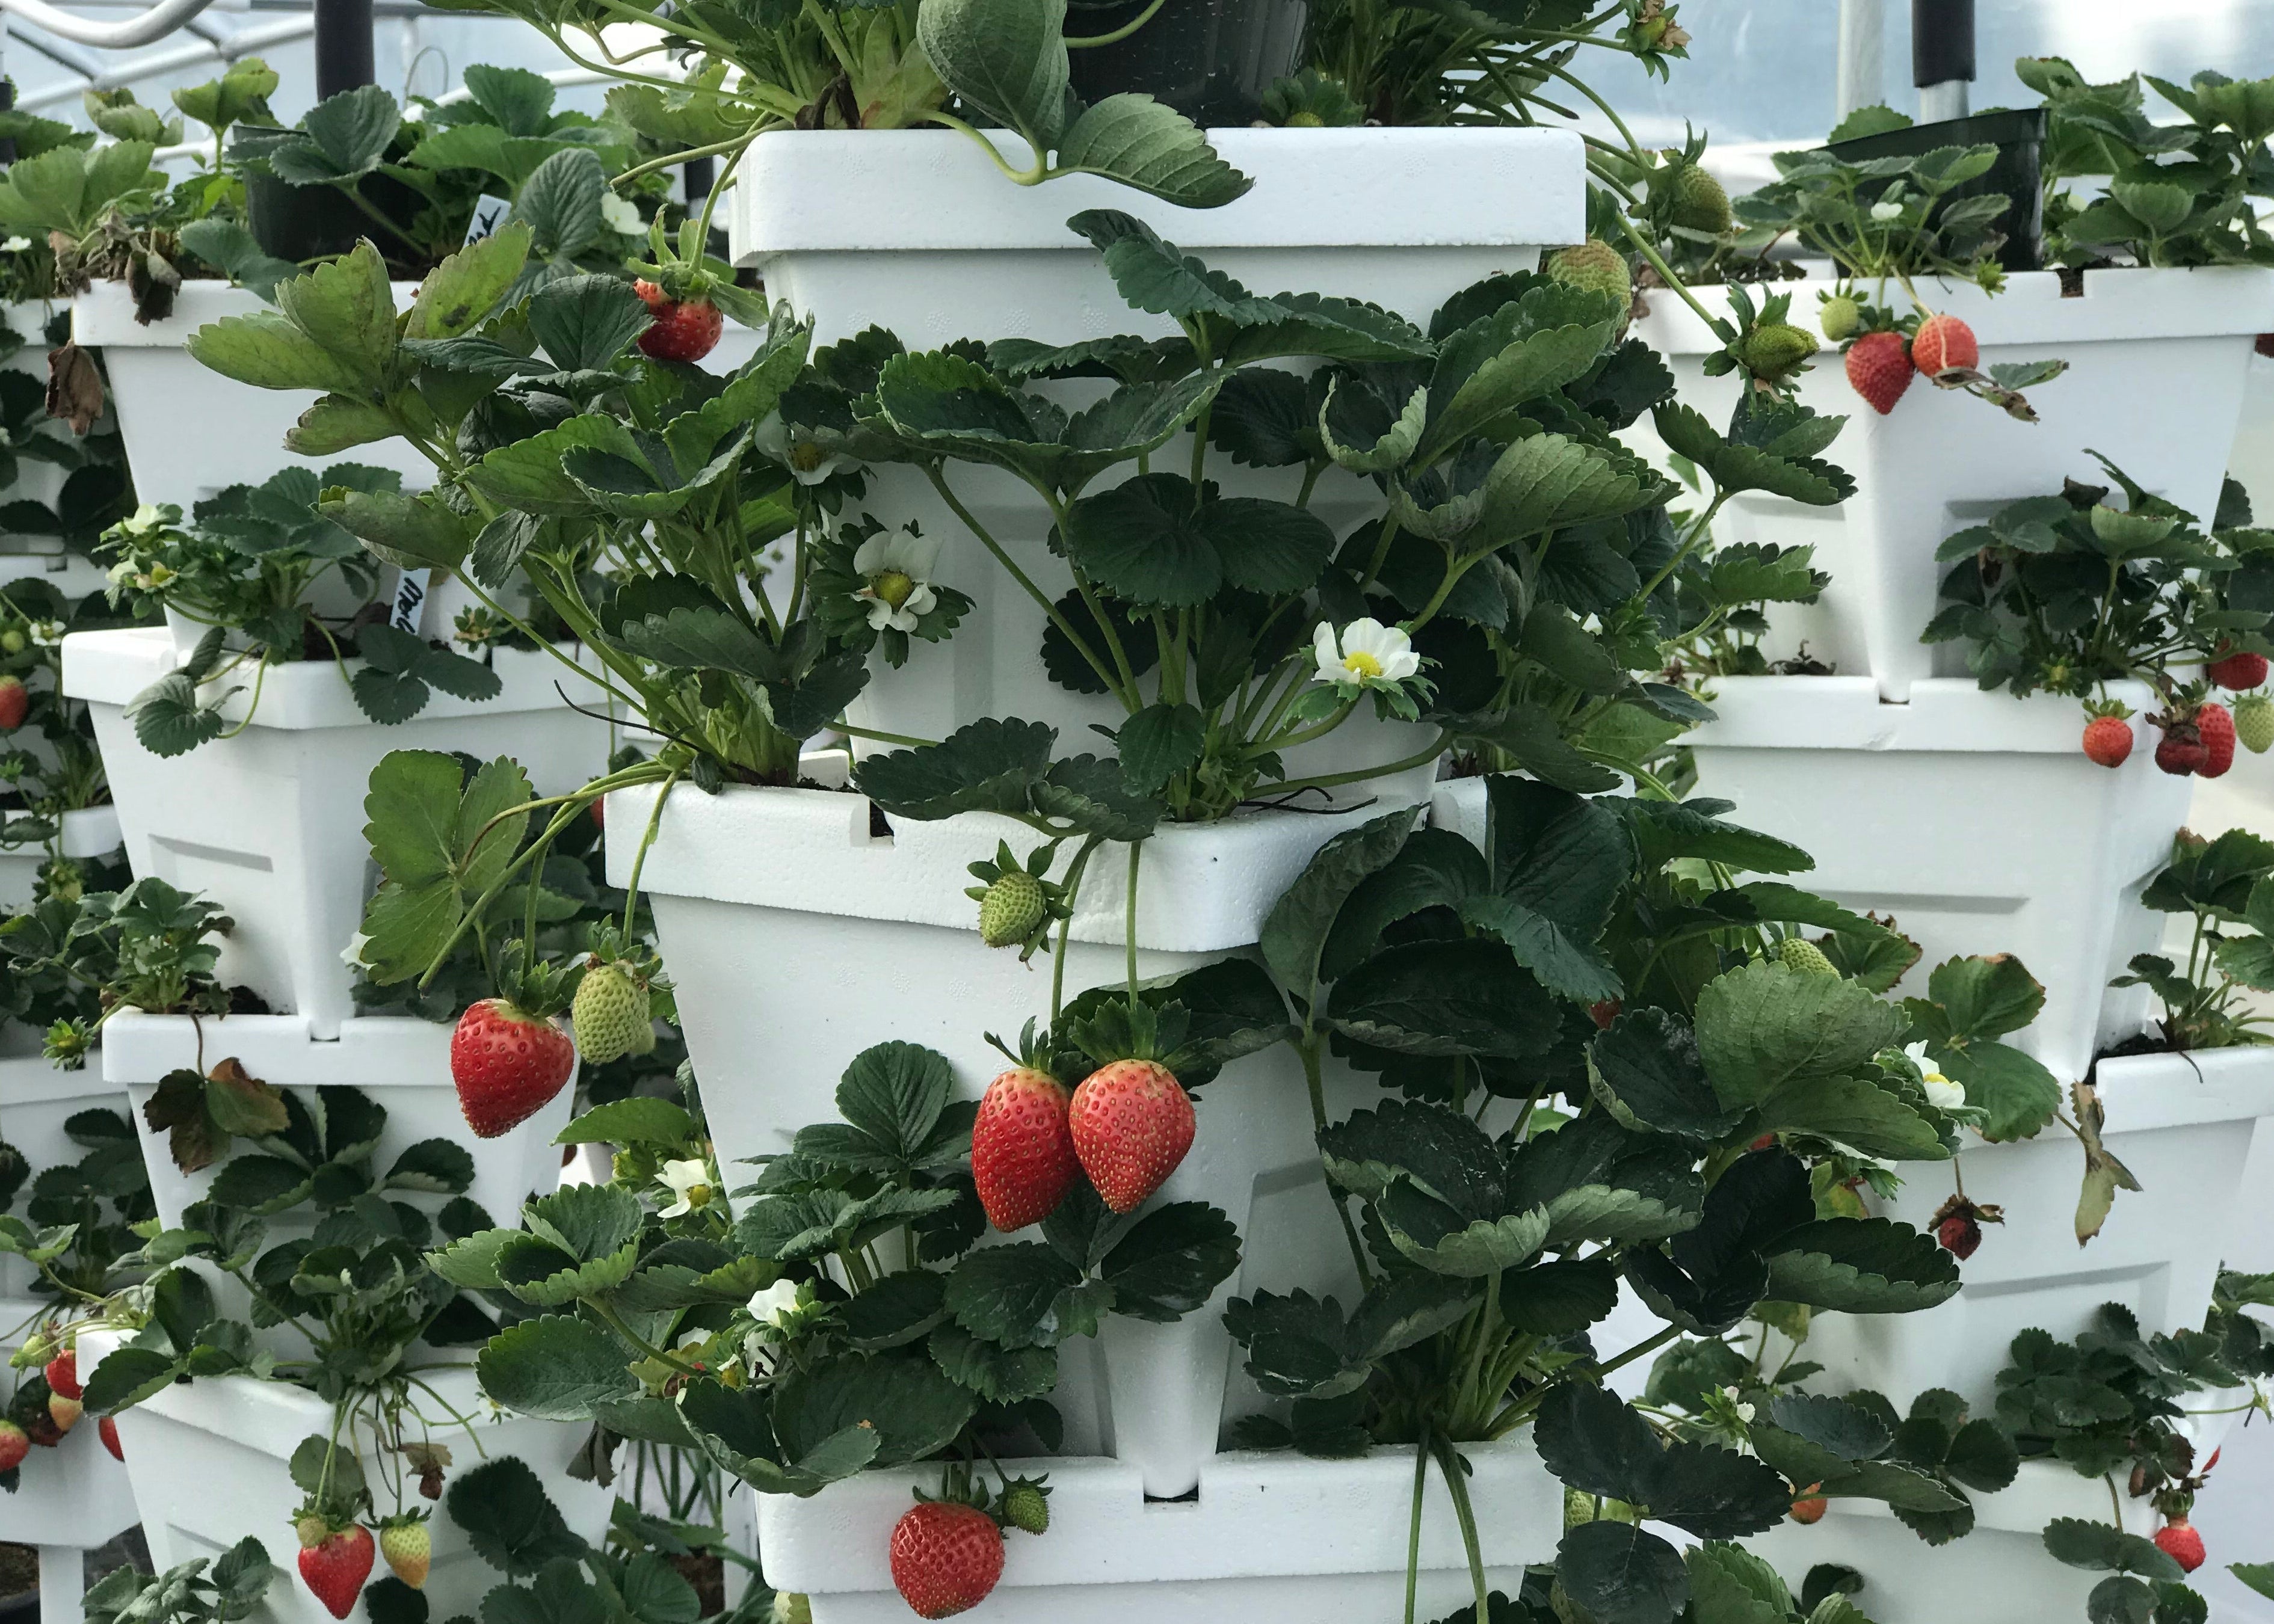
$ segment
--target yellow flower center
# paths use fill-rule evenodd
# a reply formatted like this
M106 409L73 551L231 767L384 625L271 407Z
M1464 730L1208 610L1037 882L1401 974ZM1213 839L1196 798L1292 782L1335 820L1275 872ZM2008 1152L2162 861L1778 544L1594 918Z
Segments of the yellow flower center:
M811 442L799 442L790 448L788 455L792 466L800 472L810 473L817 470L825 460L825 455L817 445Z
M907 574L899 571L886 571L870 577L870 589L876 597L895 610L901 608L914 590L915 583Z
M1378 658L1370 652L1364 650L1354 650L1344 654L1343 662L1345 671L1362 678L1380 678L1384 669Z
M707 1205L713 1193L710 1186L704 1184L698 1183L687 1187L682 1195L691 1207L701 1207Z

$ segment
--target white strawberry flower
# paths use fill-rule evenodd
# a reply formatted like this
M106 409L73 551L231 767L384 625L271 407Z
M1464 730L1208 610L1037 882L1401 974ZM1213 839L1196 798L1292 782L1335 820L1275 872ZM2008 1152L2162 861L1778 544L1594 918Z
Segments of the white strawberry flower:
M914 632L923 616L935 607L938 599L929 578L937 561L938 541L908 530L873 535L858 548L853 564L865 583L854 595L867 603L867 621L872 629Z
M1918 1067L1924 1092L1929 1101L1937 1109L1946 1112L1963 1109L1967 1103L1967 1094L1963 1086L1934 1069L1929 1058L1925 1043L1922 1041L1906 1045L1905 1055Z
M782 1280L755 1293L747 1304L747 1312L760 1324L779 1329L786 1328L800 1303L800 1287L794 1281Z
M351 969L364 967L363 950L371 939L367 934L359 932L352 936L348 944L340 955L342 962Z
M826 453L812 440L795 440L777 410L760 421L754 431L754 445L758 451L785 467L800 485L819 485L836 472L847 460L840 454Z
M659 1175L659 1181L674 1196L674 1201L660 1210L659 1216L668 1218L686 1215L710 1204L717 1193L711 1171L704 1161L690 1160L666 1161Z
M1874 204L1870 210L1874 222L1891 222L1901 217L1904 207L1900 202L1890 200Z
M1363 689L1392 689L1419 673L1421 659L1412 650L1408 634L1399 627L1384 625L1371 617L1362 617L1337 631L1330 624L1321 623L1314 632L1314 649L1317 666L1314 680L1335 687L1350 696Z
M611 229L621 235L635 237L643 236L646 228L636 207L630 199L611 191L604 193L600 210L604 223Z

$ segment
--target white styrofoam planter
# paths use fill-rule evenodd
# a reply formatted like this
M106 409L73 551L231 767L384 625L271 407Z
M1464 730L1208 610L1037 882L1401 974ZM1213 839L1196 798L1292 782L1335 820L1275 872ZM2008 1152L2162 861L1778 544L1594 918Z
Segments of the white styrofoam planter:
M268 670L250 726L179 756L162 759L142 747L124 709L138 693L177 666L177 648L165 628L74 634L64 641L64 691L89 703L132 869L217 900L236 922L220 962L223 981L248 984L275 1008L307 1017L317 1039L332 1038L352 1011L351 974L341 956L359 928L370 865L363 804L371 772L384 755L400 748L466 752L484 760L508 755L525 769L539 794L561 793L587 782L606 766L611 727L569 707L604 708L602 691L546 651L497 650L491 658L504 690L493 700L469 703L436 691L417 718L398 726L377 726L360 712L338 668L328 662L297 662ZM251 680L222 707L232 727L246 719Z
M249 1534L260 1538L280 1572L259 1614L272 1624L331 1624L331 1616L297 1576L292 1515L304 1498L288 1474L289 1458L304 1438L333 1431L333 1405L305 1389L281 1382L231 1376L172 1386L117 1416L118 1432L154 1564L158 1571L194 1557L215 1556ZM452 1367L421 1373L453 1410L472 1420L471 1436L435 1400L416 1394L431 1437L452 1452L446 1481L501 1455L518 1456L535 1471L572 1530L597 1546L605 1536L614 1496L593 1484L569 1479L566 1470L585 1439L585 1426L494 1415L481 1397L471 1370ZM475 1613L481 1598L505 1577L475 1553L454 1521L441 1514L432 1518L433 1563L423 1591L436 1617ZM401 1471L400 1462L374 1460L367 1429L357 1430L358 1455L383 1515L394 1509L383 1485ZM81 1369L88 1372L119 1339L112 1333L89 1332L81 1336ZM349 1620L368 1624L360 1600ZM387 1576L381 1562L373 1577Z
M1147 1498L1138 1470L1117 1461L1065 1458L1005 1462L1006 1472L1049 1473L1050 1527L1042 1538L1009 1533L1003 1578L989 1598L968 1615L977 1624L1308 1624L1329 1618L1393 1620L1403 1607L1414 1465L1411 1449L1380 1448L1356 1461L1314 1461L1289 1453L1221 1455L1201 1467L1196 1497L1169 1502ZM910 1613L892 1583L887 1556L892 1525L913 1506L915 1489L938 1492L939 1468L927 1466L867 1473L805 1498L759 1496L758 1548L768 1584L810 1598L815 1624L900 1624ZM1495 1444L1464 1446L1483 1558L1492 1588L1514 1595L1527 1564L1550 1560L1561 1533L1562 1492L1524 1435ZM1418 1590L1419 1617L1439 1617L1468 1603L1474 1593L1452 1507L1434 1462L1425 1492Z
M1735 802L1730 821L1793 842L1815 857L1815 868L1786 878L1854 909L1887 915L1924 951L1898 990L1924 996L1931 969L1953 956L2005 952L2019 958L2047 992L2039 1020L2010 1040L2032 1052L2065 1083L2081 1079L2097 1049L2139 1032L2149 1012L2145 989L2108 989L2135 954L2156 949L2165 917L2137 906L2144 884L2167 863L2172 838L2187 816L2192 780L2164 774L2152 764L2153 731L2137 718L2132 758L2112 771L2082 755L2082 708L2072 699L1981 691L1972 680L1934 679L1915 684L1908 704L1884 704L1869 676L1722 678L1707 690L1716 718L1683 738L1696 750L1698 794ZM2141 713L2153 707L2145 688L2117 684L2110 690Z
M474 1177L465 1194L485 1208L495 1223L513 1228L525 1198L548 1193L558 1185L561 1160L553 1139L571 1114L575 1079L527 1122L495 1139L476 1139L464 1122L448 1067L451 1026L407 1017L358 1017L342 1022L336 1040L318 1041L305 1017L240 1015L215 1019L124 1012L106 1023L102 1054L103 1080L127 1091L161 1220L169 1227L179 1226L184 1209L206 1195L218 1168L184 1175L171 1159L166 1134L151 1130L142 1112L162 1077L177 1069L208 1070L233 1056L257 1079L304 1094L323 1086L349 1086L363 1091L388 1113L372 1163L380 1176L410 1145L437 1137L462 1145L474 1159ZM433 1213L448 1198L397 1191L389 1196Z
M1094 247L1065 223L1085 209L1124 210L1258 293L1315 292L1371 301L1425 324L1446 297L1495 272L1532 268L1541 248L1584 237L1584 149L1572 133L1534 129L1224 129L1209 132L1219 153L1256 181L1252 192L1219 209L1184 209L1091 176L1013 186L971 139L953 131L777 132L752 145L729 201L736 262L759 268L771 295L814 321L821 344L880 324L916 350L965 338L1025 337L1058 344L1117 334L1171 335L1173 322L1129 308ZM868 509L894 526L911 520L945 544L937 575L975 603L945 643L919 643L900 670L877 661L849 719L890 734L937 740L983 716L1050 722L1070 743L1125 714L1109 699L1073 695L1049 681L1037 657L1045 617L915 470L873 469ZM1005 471L957 464L947 476L960 500L1053 601L1073 584L1067 564L1050 547L1050 514L1028 486ZM1427 746L1427 729L1374 722L1287 753L1290 778L1389 764ZM1371 484L1330 470L1310 503L1340 536L1381 508ZM1300 470L1245 470L1216 453L1209 471L1226 494L1294 500ZM1367 780L1350 793L1419 799L1432 776L1426 769L1397 786ZM1097 397L1096 385L1041 385L1041 391L1080 406ZM1188 437L1156 453L1156 468L1185 466Z
M2102 1303L2120 1302L2150 1335L2202 1327L2227 1237L2238 1235L2237 1216L2259 1208L2245 1200L2244 1172L2262 1123L2274 1114L2274 1046L2104 1058L2096 1070L2106 1147L2143 1187L2120 1192L2099 1235L2081 1249L2073 1230L2083 1159L2076 1139L2057 1123L2027 1142L1992 1145L1969 1137L1954 1169L1970 1199L2003 1207L2004 1222L1984 1226L1980 1248L1962 1265L1960 1293L1936 1308L1902 1315L1815 1315L1803 1357L1826 1367L1816 1384L1834 1391L1863 1387L1887 1394L1901 1406L1930 1387L1958 1391L1977 1414L1989 1414L2014 1335L2035 1327L2066 1341L2089 1327ZM1903 1166L1904 1184L1891 1200L1869 1199L1874 1212L1925 1229L1954 1184L1950 1172L1929 1162Z
M1856 477L1856 493L1838 508L1814 508L1758 492L1738 497L1725 508L1721 538L1812 545L1832 581L1818 612L1806 618L1811 652L1844 673L1872 674L1887 697L1901 700L1918 679L1962 673L1962 645L1920 643L1948 566L1934 561L1941 541L2014 499L2059 493L2064 478L2107 483L2090 448L2104 452L2143 487L2210 522L2242 409L2254 336L2274 327L2274 269L2220 267L2198 269L2112 268L2083 272L2081 297L2064 297L2059 272L2015 273L1994 297L1974 284L1923 279L1919 289L1932 309L1965 319L1980 340L1982 366L2039 358L2068 361L2066 375L2027 392L2042 421L2028 425L1961 392L1937 389L1919 378L1884 417L1856 395L1836 353L1827 350L1798 381L1802 402L1849 421L1825 457ZM1683 401L1726 428L1742 386L1737 374L1705 378L1700 364L1723 345L1678 296L1659 291L1634 332L1668 357ZM1753 298L1789 292L1793 320L1813 330L1826 280L1814 278L1751 289ZM1696 296L1717 317L1728 315L1728 290L1706 287ZM1913 307L1899 286L1866 289L1902 312Z
M88 1415L53 1447L33 1447L20 1466L15 1492L0 1494L0 1540L38 1548L42 1624L67 1624L81 1616L85 1555L138 1523L139 1513L126 1470L102 1444L96 1418ZM11 1356L20 1347L26 1331L54 1309L49 1301L0 1296L0 1357ZM34 1371L14 1372L17 1382L31 1378Z
M321 467L350 462L396 470L410 488L424 488L434 481L433 465L404 440L390 440L359 446L338 455L311 459L286 452L283 438L318 396L315 391L270 390L236 381L204 367L184 348L191 335L211 321L271 308L249 291L218 282L193 281L182 284L169 318L145 325L136 321L132 299L122 282L101 282L72 302L73 339L82 346L101 349L139 500L147 503L173 503L187 513L194 504L234 484L260 484L284 466ZM393 288L398 310L415 296L415 284L398 283Z
M787 1150L800 1126L837 1119L833 1094L847 1064L862 1050L891 1039L927 1044L953 1063L960 1094L974 1099L1007 1063L984 1039L990 1031L1013 1042L1025 1019L1050 1018L1050 962L983 945L966 865L993 855L1003 838L1022 855L1039 842L1028 828L990 813L897 823L876 835L867 798L839 792L734 787L718 796L674 792L641 875L728 1184L746 1183L745 1158ZM1224 1299L1258 1289L1343 1290L1350 1263L1320 1175L1306 1086L1293 1049L1280 1045L1233 1064L1197 1095L1197 1141L1158 1199L1209 1201L1228 1214L1243 1236L1243 1270L1207 1306L1170 1327L1111 1317L1096 1344L1080 1338L1062 1348L1059 1395L1073 1454L1108 1453L1142 1470L1148 1493L1167 1498L1190 1491L1219 1433L1231 1350L1219 1316ZM1175 975L1254 944L1268 912L1322 843L1374 814L1306 815L1276 811L1208 825L1165 826L1143 846L1138 905L1139 975ZM1072 923L1065 994L1123 980L1126 847L1109 844L1094 853ZM610 796L610 883L622 884L657 792L644 787ZM1378 1092L1330 1064L1330 1119Z
M26 1027L11 1026L0 1045L0 1139L23 1154L34 1176L49 1168L79 1163L87 1154L87 1147L73 1141L66 1129L71 1116L87 1110L108 1109L124 1116L132 1109L124 1090L107 1089L102 1085L99 1049L86 1069L65 1071L41 1057L40 1034ZM26 1298L38 1271L19 1255L0 1256L0 1299ZM0 1328L17 1321L0 1317Z
M56 854L67 859L108 859L118 851L123 839L115 806L106 805L65 811L62 816ZM0 907L19 911L31 906L40 869L51 855L46 844L30 843L0 848Z
M2108 1522L2114 1510L2106 1484L2055 1462L2026 1462L2013 1485L1995 1493L1968 1492L1977 1519L1973 1532L1948 1544L1931 1547L1877 1501L1834 1498L1826 1516L1813 1526L1789 1522L1743 1543L1772 1563L1796 1594L1811 1567L1826 1563L1851 1567L1864 1576L1864 1588L1851 1599L1876 1624L1957 1624L1961 1621L2002 1620L2064 1620L2084 1618L2089 1593L2106 1575L2066 1567L2045 1551L2041 1536L2045 1524L2060 1516ZM2148 1500L2125 1500L2123 1528L2142 1538L2151 1537L2161 1521Z

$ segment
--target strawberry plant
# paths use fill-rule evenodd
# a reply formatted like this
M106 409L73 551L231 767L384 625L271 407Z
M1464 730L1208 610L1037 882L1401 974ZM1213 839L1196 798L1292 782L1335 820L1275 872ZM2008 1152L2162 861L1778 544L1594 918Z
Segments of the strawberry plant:
M2183 830L2174 839L2170 863L2148 883L2141 905L2162 913L2193 916L2184 962L2157 952L2135 955L2113 987L2148 986L2164 1007L2158 1022L2165 1045L2180 1051L2268 1041L2269 1017L2255 1011L2251 994L2274 991L2274 844L2246 831L2230 830L2210 839Z
M49 1013L44 1053L67 1070L81 1068L104 1023L119 1010L132 1008L153 1013L228 1013L234 996L215 978L220 936L232 927L217 906L150 876L117 891L68 894L55 888L31 909L0 920L0 957L22 1008Z
M74 607L53 587L34 575L0 588L0 693L20 695L20 708L0 750L0 849L37 845L48 850L36 894L86 883L89 873L79 861L61 857L64 813L105 804L109 799L109 786L86 704L64 697L61 686L62 638L68 631L91 628L109 620L102 598L93 593Z
M1704 544L1712 515L1732 494L1759 488L1829 506L1852 487L1817 457L1838 426L1793 405L1753 444L1729 440L1669 398L1670 373L1639 342L1620 342L1622 302L1543 275L1503 274L1453 297L1424 332L1366 306L1299 295L1260 300L1215 273L1189 281L1191 260L1131 217L1099 210L1071 222L1101 249L1126 298L1175 318L1185 336L1163 346L1129 336L1056 350L1023 340L994 343L985 355L907 354L874 335L875 368L853 387L785 395L784 420L821 446L854 445L870 460L915 463L1046 619L1041 659L1059 685L1120 704L1118 817L1141 823L1219 818L1254 795L1335 787L1458 750L1481 752L1576 789L1605 789L1634 766L1637 730L1677 732L1703 713L1684 695L1628 674L1659 666L1660 641L1680 628L1666 583ZM948 786L991 777L990 748L1045 749L1030 724L988 723L936 747L864 761L857 782L889 812L920 818L960 808ZM964 462L1009 468L1058 519L1075 590L1055 600L1037 588L954 490ZM1282 753L1329 733L1361 710L1433 725L1439 738L1408 759L1321 776L1289 776ZM1622 448L1613 435L1655 408L1660 433L1714 484L1708 508L1677 534L1660 511L1675 489ZM1120 385L1094 413L1122 443L1092 452L1094 432L1027 386L1104 370ZM1382 511L1340 539L1310 506L1322 478L1369 477L1387 496ZM1103 828L1058 790L1009 787L988 802L1015 816L1066 816L1036 827L1063 838ZM1284 469L1293 500L1218 496L1207 473L1211 452L1252 468ZM1188 421L1195 432L1189 470L1146 472L1149 453ZM1292 355L1328 359L1310 378L1247 361ZM1269 552L1228 545L1238 526L1276 538ZM1125 461L1139 471L1111 487L1101 477ZM905 793L903 781L939 786L924 798Z
M1804 853L1720 820L1715 804L1586 798L1535 781L1494 776L1485 849L1396 812L1329 841L1266 922L1261 951L1297 1016L1293 1039L1314 1080L1331 1049L1400 1095L1329 1123L1314 1082L1319 1144L1361 1293L1357 1302L1262 1291L1233 1301L1227 1320L1259 1387L1290 1409L1242 1425L1242 1441L1337 1455L1374 1443L1405 1444L1442 1470L1469 1547L1481 1617L1488 1602L1458 1459L1462 1446L1532 1427L1544 1460L1566 1484L1713 1540L1760 1531L1781 1520L1803 1489L1954 1501L1913 1473L1834 1472L1821 1448L1751 1458L1671 1433L1594 1384L1678 1336L1726 1332L1764 1298L1843 1312L1895 1312L1931 1306L1957 1289L1955 1265L1926 1237L1887 1220L1819 1214L1810 1163L1856 1154L1892 1161L1947 1161L1964 1118L1946 1113L1901 1050L1909 1020L1862 979L1789 966L1777 948L1802 921L1831 930L1844 956L1900 959L1878 972L1890 984L1909 954L1888 929L1773 879L1736 883L1731 868L1788 874L1809 867ZM1628 1605L1643 1584L1651 1617L1673 1617L1683 1596L1680 1558L1664 1540L1629 1522L1590 1515L1571 1527L1558 1554L1558 1583L1580 1609ZM1595 1351L1580 1335L1612 1310L1623 1278L1668 1324L1631 1348ZM1502 1100L1502 1132L1480 1125L1485 1109Z
M237 1624L259 1610L278 1573L259 1538L249 1536L215 1559L199 1557L176 1566L155 1576L143 1572L131 1561L114 1568L87 1589L83 1601L87 1624Z
M2262 1324L2240 1310L2268 1301L2265 1277L2223 1274L2205 1329L2144 1336L2132 1312L2113 1302L2101 1306L2091 1327L2067 1343L2035 1328L2014 1338L2009 1365L1999 1373L1998 1416L2025 1458L2058 1460L2082 1477L2106 1480L2118 1518L2107 1523L2077 1517L2057 1518L2043 1530L2045 1550L2065 1565L2111 1575L2094 1588L2093 1616L2120 1608L2135 1616L2202 1616L2203 1602L2182 1583L2204 1560L2203 1542L2187 1521L2195 1498L2210 1478L2218 1454L2199 1461L2185 1417L2221 1412L2190 1406L2188 1400L2225 1400L2248 1387L2250 1395L2233 1409L2263 1410L2267 1402L2258 1383L2274 1372ZM2151 1540L2125 1530L2120 1517L2125 1498L2149 1500L2165 1522Z
M2192 716L2211 687L2207 667L2226 657L2274 650L2274 538L2250 527L2250 504L2232 480L2210 527L2147 492L2103 457L2112 486L2068 480L2060 492L2008 503L1982 523L1957 530L1941 545L1937 558L1952 566L1941 586L1945 604L1922 634L1922 642L1963 642L1969 667L1984 689L2005 687L2019 697L2040 691L2086 699L2104 697L2110 681L2147 683L2172 718ZM2127 506L2112 504L2113 486L2123 487Z
M248 689L248 726L272 666L305 660L329 660L338 666L359 708L375 723L395 726L424 710L434 688L472 702L496 696L501 681L486 664L393 625L388 617L392 585L353 536L315 510L315 497L327 487L394 494L399 479L389 470L342 463L322 471L285 469L258 486L235 485L195 506L191 525L172 505L144 508L108 532L100 551L111 566L110 602L141 616L158 610L207 630L191 658L129 702L138 739L158 756L177 756L225 734L225 702Z
M493 1336L477 1360L486 1392L506 1407L562 1420L599 1420L616 1433L647 1434L647 1413L676 1411L712 1462L764 1492L807 1493L865 1468L913 1462L947 1450L965 1462L1018 1443L1055 1445L1058 1418L1043 1397L1057 1380L1058 1345L1117 1312L1162 1324L1197 1310L1238 1265L1239 1239L1221 1212L1186 1201L1120 1218L1084 1183L1075 1184L1032 1241L974 1249L986 1224L968 1166L975 1106L950 1101L953 1078L945 1058L912 1044L884 1043L855 1058L837 1093L843 1121L801 1130L789 1154L770 1161L732 1212L716 1190L675 1217L644 1195L650 1176L666 1184L693 1124L662 1101L629 1100L597 1109L577 1136L624 1131L641 1147L610 1185L571 1189L531 1204L522 1230L493 1230L456 1242L433 1259L446 1279L548 1311ZM863 1424L845 1425L840 1407L858 1395Z
M2074 267L2126 261L2139 266L2274 265L2274 241L2259 224L2256 199L2263 194L2269 135L2274 135L2274 80L2234 80L2211 71L2197 74L2186 86L2138 72L2108 84L2093 85L2066 59L2023 57L2015 63L2016 75L2045 101L2047 132L2043 160L2047 261ZM2150 113L2142 83L2154 89L2161 104Z

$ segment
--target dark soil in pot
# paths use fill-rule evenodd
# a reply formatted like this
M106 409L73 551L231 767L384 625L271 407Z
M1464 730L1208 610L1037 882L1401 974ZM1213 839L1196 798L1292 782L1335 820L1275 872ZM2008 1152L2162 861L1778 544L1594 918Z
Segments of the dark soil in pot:
M1261 115L1263 94L1274 81L1294 71L1307 18L1307 0L1164 0L1160 10L1123 41L1071 51L1072 86L1089 103L1124 91L1147 93L1205 127L1252 124ZM1070 0L1065 31L1070 40L1115 34L1143 15L1148 0Z

